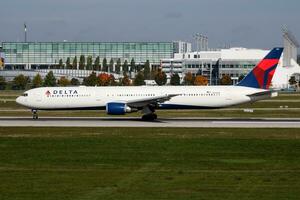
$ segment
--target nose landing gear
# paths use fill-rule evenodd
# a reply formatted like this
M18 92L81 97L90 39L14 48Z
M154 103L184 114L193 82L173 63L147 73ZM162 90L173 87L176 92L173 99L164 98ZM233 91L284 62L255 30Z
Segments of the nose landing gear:
M37 120L38 119L38 115L37 110L32 110L33 118L33 120Z

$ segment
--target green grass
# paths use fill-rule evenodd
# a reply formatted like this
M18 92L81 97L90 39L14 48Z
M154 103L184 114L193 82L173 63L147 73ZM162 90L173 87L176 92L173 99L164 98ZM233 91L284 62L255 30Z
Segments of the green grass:
M299 129L196 129L178 128L174 129L158 128L153 129L131 128L1 128L0 133L0 199L11 200L26 200L41 199L45 200L86 199L198 199L235 199L261 199L265 200L284 199L299 199L300 193L300 134Z

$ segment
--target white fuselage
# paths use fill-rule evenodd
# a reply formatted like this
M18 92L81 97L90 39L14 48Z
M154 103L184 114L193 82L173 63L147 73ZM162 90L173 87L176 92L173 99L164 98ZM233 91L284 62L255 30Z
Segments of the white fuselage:
M191 108L222 108L250 102L254 101L248 95L266 91L267 90L236 86L153 86L103 87L88 87L83 86L79 87L45 87L33 89L25 92L23 96L18 97L16 102L31 109L42 110L78 109L105 109L107 103L116 102L121 102L136 101L157 96L175 94L177 95L164 102L159 104L157 108L166 109L178 109L182 108L186 109Z

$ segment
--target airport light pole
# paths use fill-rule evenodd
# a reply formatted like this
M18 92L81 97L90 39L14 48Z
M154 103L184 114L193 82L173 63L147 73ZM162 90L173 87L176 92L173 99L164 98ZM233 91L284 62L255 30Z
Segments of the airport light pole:
M25 22L24 24L24 34L25 44L27 41L27 27Z

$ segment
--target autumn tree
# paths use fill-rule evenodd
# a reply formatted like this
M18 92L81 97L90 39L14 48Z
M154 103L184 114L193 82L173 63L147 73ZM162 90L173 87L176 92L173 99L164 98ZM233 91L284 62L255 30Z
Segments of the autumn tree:
M25 76L22 74L21 74L17 76L13 79L13 89L18 90L23 90L25 89L27 85L30 81L29 77Z
M180 78L178 74L179 73L176 73L172 75L170 80L170 84L173 85L180 85Z
M134 80L134 85L136 86L145 85L145 81L143 72L139 71Z
M194 83L194 85L200 85L205 86L203 85L208 85L208 80L205 76L199 75L198 74L195 78Z
M106 86L110 85L111 81L111 76L109 74L105 73L100 73L98 76L98 84L101 86Z
M230 76L226 74L227 75L223 75L220 81L220 84L223 85L232 85L232 81Z
M75 86L80 85L80 83L78 79L74 78L72 78L70 84L71 82L71 85Z
M184 80L184 84L187 85L193 85L194 83L194 77L192 73L190 72L189 72L185 74Z
M83 85L90 86L94 86L98 85L98 79L95 72L92 72L89 76L84 78L83 81Z
M58 80L58 85L62 87L68 86L72 84L71 83L70 80L63 76L59 78L61 79Z
M165 72L161 71L163 70L159 68L160 69L156 70L154 77L154 79L158 86L159 85L165 85L167 81L167 77Z
M32 81L32 88L37 88L42 86L43 84L43 80L40 74L38 72L34 77Z
M124 72L123 77L121 80L121 85L124 86L130 86L131 85L131 81L128 76L127 73Z

